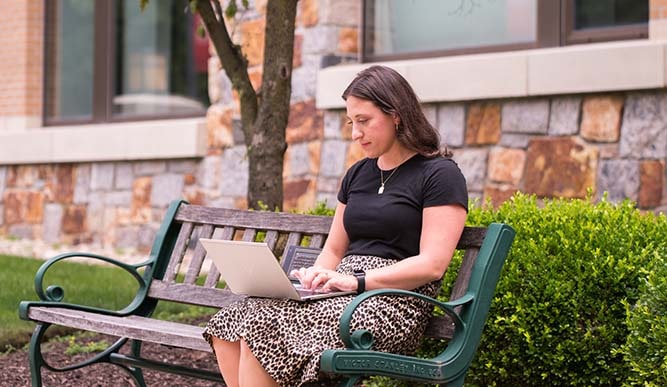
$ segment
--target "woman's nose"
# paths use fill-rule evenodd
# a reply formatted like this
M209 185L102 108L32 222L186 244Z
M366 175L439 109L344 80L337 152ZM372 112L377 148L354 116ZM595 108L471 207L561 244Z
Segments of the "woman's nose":
M353 124L352 127L352 140L355 141L363 137L363 132L356 127L357 126Z

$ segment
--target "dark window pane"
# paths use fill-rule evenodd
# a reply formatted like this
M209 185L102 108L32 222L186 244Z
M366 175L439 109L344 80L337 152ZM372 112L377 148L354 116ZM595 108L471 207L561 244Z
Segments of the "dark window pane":
M591 28L611 27L635 24L648 23L649 9L648 0L575 0L574 17L576 30Z
M46 29L45 39L46 43L45 91L46 95L45 112L47 120L89 120L92 115L93 96L94 20L94 1L62 0L51 0L47 2Z
M115 89L113 93L113 116L184 114L203 112L208 105L207 90L207 77L208 43L206 38L197 35L197 19L189 11L186 0L168 0L152 1L142 13L139 9L139 2L135 0L122 0L117 3L116 21L115 74Z

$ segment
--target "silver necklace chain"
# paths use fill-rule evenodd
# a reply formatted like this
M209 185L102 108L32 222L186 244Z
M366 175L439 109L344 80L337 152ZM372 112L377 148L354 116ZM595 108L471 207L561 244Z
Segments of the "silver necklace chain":
M397 172L401 165L405 163L408 159L414 155L414 153L412 153L402 160L397 167L393 169L393 170L387 178L386 181L384 178L383 171L380 167L378 163L377 168L380 169L381 179L381 184L378 190L378 194L383 194L385 185L390 178ZM378 161L379 163L379 158Z
M384 170L380 169L381 177L381 185L378 190L378 194L383 194L384 190L385 184L394 174L399 169L400 165L396 167L387 178L386 181L383 176L383 171Z

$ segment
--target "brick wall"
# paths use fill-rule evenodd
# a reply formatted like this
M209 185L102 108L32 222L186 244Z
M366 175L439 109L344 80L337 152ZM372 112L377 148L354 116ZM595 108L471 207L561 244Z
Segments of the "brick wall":
M41 114L42 97L43 33L43 1L36 0L4 2L0 14L0 81L0 130L18 130L39 125Z
M667 39L667 0L649 0L649 35L650 39Z
M663 19L667 19L667 0L649 0L649 6L650 12L649 16L650 20Z

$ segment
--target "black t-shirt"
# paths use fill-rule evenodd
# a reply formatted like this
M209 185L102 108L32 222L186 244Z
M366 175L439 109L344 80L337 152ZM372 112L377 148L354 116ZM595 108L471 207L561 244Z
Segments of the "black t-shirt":
M415 155L401 165L391 178L387 179L391 171L384 171L385 186L383 194L377 194L381 183L380 170L377 165L377 159L363 159L351 166L344 176L337 200L346 205L343 221L350 242L346 255L370 255L400 260L418 254L422 223L423 208L442 205L458 204L467 210L468 197L465 179L454 160L442 157L429 158L419 155Z

